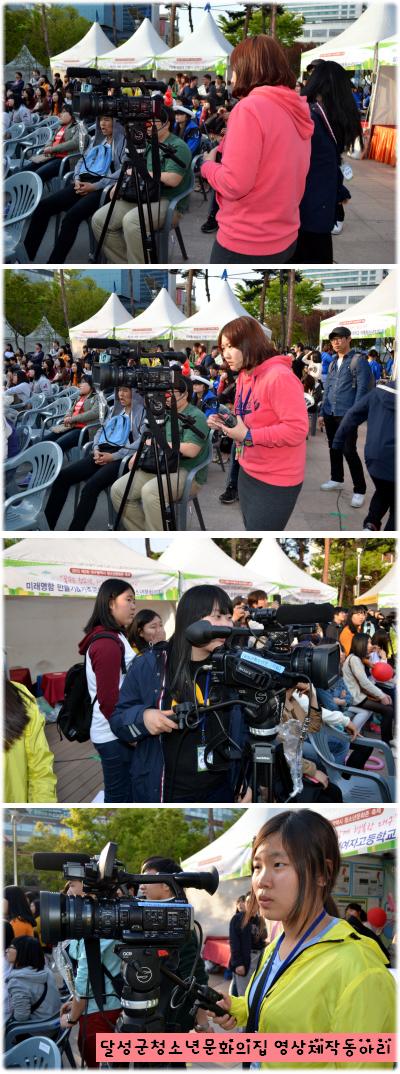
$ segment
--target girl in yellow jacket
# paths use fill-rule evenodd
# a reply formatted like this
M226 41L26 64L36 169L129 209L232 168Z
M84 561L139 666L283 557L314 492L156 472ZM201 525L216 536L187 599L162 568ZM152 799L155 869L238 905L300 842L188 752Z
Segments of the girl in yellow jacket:
M11 683L7 678L5 685L4 754L3 760L4 782L4 802L32 803L45 802L56 802L56 777L53 771L54 757L48 746L44 730L44 719L33 696L22 684Z
M395 1028L395 989L386 958L375 942L354 932L349 923L340 919L331 895L340 868L340 853L335 829L327 819L309 809L278 813L262 827L253 844L252 898L246 912L249 916L258 912L266 918L283 924L283 934L267 947L243 997L225 996L220 1005L227 1013L219 1020L224 1028L245 1027L246 1031L277 1034L368 1034L393 1032ZM370 1067L369 1063L330 1063L312 1064L316 1067ZM262 1063L266 1067L281 1067L280 1063ZM304 1068L304 1064L292 1063L291 1067Z

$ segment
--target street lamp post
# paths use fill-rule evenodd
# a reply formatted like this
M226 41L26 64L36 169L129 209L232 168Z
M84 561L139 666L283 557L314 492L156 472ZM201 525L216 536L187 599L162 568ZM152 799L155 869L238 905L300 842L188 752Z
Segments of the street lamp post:
M361 557L363 550L363 546L357 546L356 550L357 556L357 566L356 589L356 593L357 599L360 595L361 573Z
M16 887L18 884L18 877L17 854L17 823L18 817L14 812L11 817L12 831L13 853L13 882Z

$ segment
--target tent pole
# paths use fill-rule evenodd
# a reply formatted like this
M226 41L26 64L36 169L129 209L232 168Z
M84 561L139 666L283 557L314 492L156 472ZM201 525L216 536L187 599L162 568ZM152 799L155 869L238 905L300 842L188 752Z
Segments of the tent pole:
M374 54L372 74L372 86L370 102L366 119L367 121L367 125L363 150L362 155L362 159L368 159L372 134L372 122L376 96L379 68L379 42L376 42L374 49Z

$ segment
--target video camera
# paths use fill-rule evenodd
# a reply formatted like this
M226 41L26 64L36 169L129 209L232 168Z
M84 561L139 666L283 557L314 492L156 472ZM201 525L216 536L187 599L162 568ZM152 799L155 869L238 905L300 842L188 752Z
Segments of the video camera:
M123 123L131 122L146 123L160 116L163 100L161 94L165 93L167 88L165 84L154 79L132 79L132 71L101 71L90 68L67 68L67 76L75 82L83 82L92 85L96 92L80 94L76 94L77 108L81 119L104 116L116 119ZM131 97L123 92L124 88L140 89L142 95ZM109 90L113 90L113 96L109 95Z
M175 389L182 390L185 383L179 369L171 368L169 364L171 361L178 362L182 365L186 358L186 354L170 350L162 352L145 352L139 344L133 344L129 341L118 341L108 338L88 338L87 343L88 347L94 347L98 350L104 351L108 361L100 361L93 365L93 382L97 389L101 391L114 387L126 386L136 390L143 394L154 392L166 392ZM127 366L128 359L135 362L135 367ZM150 362L156 363L153 368L148 367Z
M82 880L86 895L72 896L45 891L41 892L40 903L41 931L45 943L56 943L61 939L98 937L129 939L130 944L156 946L165 943L172 947L180 946L186 941L193 926L193 910L182 893L183 887L196 887L212 894L217 890L219 880L217 870L205 873L148 874L145 883L166 883L175 894L172 900L152 902L133 898L117 898L114 893L123 884L139 888L145 875L127 873L122 863L116 859L117 844L110 842L104 847L99 856L41 853L33 854L34 867L39 869L62 870L66 880Z
M121 1004L122 1014L116 1025L117 1032L158 1031L165 1029L163 1010L176 1010L190 998L192 1005L190 1014L194 1016L199 1008L221 1011L217 1005L222 996L212 989L198 983L193 975L200 951L201 928L194 920L193 907L188 903L183 888L194 887L214 895L219 883L218 871L213 867L209 872L130 874L116 857L117 843L109 842L97 857L81 854L34 853L33 858L34 868L48 870L62 870L67 880L82 880L85 893L82 897L43 891L40 896L41 935L45 943L54 943L71 938L84 940L90 981L97 1006L103 1010L100 939L116 939L115 952L121 960L121 974L112 979ZM190 975L183 981L170 967L179 965L178 951L190 938L195 924L199 929L199 948ZM173 891L173 898L163 901L125 897L117 898L117 890L129 886L136 891L144 881L146 885L164 883ZM163 976L175 986L172 994L161 990Z

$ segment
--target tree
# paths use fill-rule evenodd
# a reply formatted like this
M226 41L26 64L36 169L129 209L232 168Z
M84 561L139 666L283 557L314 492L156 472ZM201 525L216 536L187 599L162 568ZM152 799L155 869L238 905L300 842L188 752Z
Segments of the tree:
M39 283L32 284L23 272L17 272L8 269L4 273L5 316L14 332L14 342L18 347L18 336L22 336L23 339L38 325L46 308L45 296L47 289L47 284Z
M75 44L86 34L91 24L89 20L81 16L73 5L54 5L46 4L44 17L43 13L44 5L15 6L11 5L6 7L5 16L5 35L6 63L12 61L23 45L27 46L34 57L46 70L49 65L49 56L57 54Z
M289 279L293 280L289 274L296 270L269 270L268 275L268 286L265 293L265 323L271 328L274 338L279 346L285 347L287 338L287 315ZM296 271L294 277L293 326L291 342L300 340L304 334L301 318L311 316L319 302L323 289L323 285L310 280L301 273ZM259 320L260 314L260 302L263 296L263 271L255 269L254 276L250 279L245 279L243 284L238 284L235 288L235 293L248 312Z
M267 33L274 37L284 46L290 46L299 39L304 19L303 15L297 15L283 9L276 5L266 5L254 11L252 5L247 5L245 10L235 11L226 10L226 14L219 16L218 24L224 35L234 46L247 36L253 37L261 33Z
M215 543L225 552L239 563L245 565L256 550L260 542L260 539L244 538L215 538Z
M344 536L343 538L330 538L329 561L324 538L303 539L297 538L282 538L280 542L286 553L299 567L311 566L311 575L321 580L326 577L328 584L338 588L338 604L351 605L354 600L357 569L357 547L363 547L361 559L362 582L361 591L366 591L382 578L390 565L385 559L388 554L395 556L395 540L382 537L358 541ZM304 544L307 544L306 562L304 556Z

